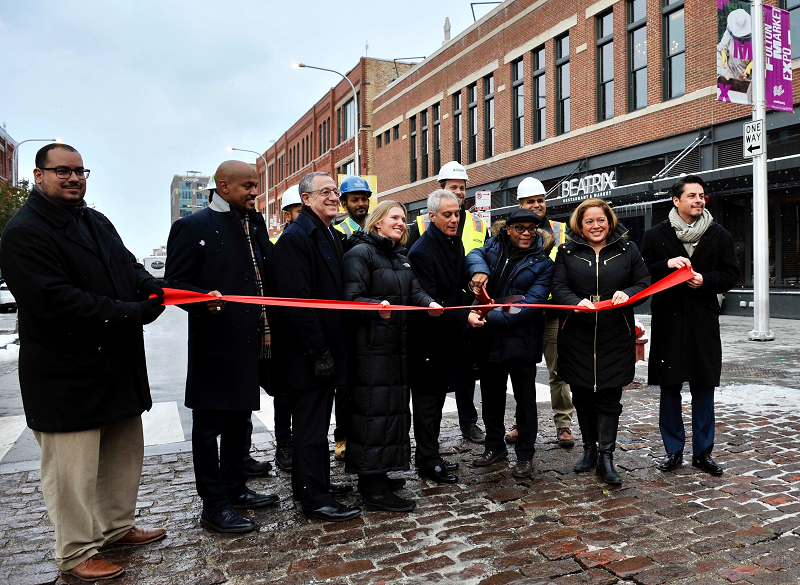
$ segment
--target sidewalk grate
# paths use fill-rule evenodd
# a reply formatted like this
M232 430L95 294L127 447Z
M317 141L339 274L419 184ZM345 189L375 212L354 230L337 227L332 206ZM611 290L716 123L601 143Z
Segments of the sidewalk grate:
M740 363L723 363L721 371L726 374L733 374L746 377L771 378L777 378L779 379L794 378L798 376L782 369L766 368Z

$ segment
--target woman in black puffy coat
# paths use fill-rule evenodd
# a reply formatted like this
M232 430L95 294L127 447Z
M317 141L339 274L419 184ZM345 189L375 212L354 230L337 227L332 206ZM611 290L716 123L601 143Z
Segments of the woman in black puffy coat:
M350 377L348 400L348 441L345 460L346 472L359 474L358 487L367 510L408 511L414 510L415 502L398 496L393 492L405 483L402 479L390 479L386 472L409 470L410 444L409 433L411 422L407 356L407 332L408 312L388 309L377 311L350 311L348 326ZM378 204L367 219L364 232L356 232L350 239L357 239L355 245L344 255L344 298L348 301L370 302L386 305L413 305L431 308L431 314L441 314L441 308L420 286L405 255L406 213L404 206L393 201L385 201Z
M621 478L614 468L613 461L621 404L622 388L633 380L635 365L635 331L633 305L593 312L572 311L561 318L558 336L558 375L570 385L583 441L584 455L573 468L577 472L585 472L596 466L596 474L611 484L621 484ZM567 231L567 242L559 246L552 288L553 301L557 304L578 305L594 308L593 303L610 299L615 304L623 303L650 285L650 277L637 246L626 239L627 230L617 223L616 215L606 203L599 199L588 199L580 204L572 214Z

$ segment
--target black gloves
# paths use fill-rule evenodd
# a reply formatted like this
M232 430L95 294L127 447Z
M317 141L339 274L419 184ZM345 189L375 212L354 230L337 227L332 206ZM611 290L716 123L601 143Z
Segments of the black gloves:
M334 374L334 361L329 351L327 351L315 360L314 365L314 375L316 380L321 381L327 381L333 378Z
M165 310L163 303L163 297L159 296L149 300L141 301L137 303L141 309L142 325L145 325L151 323L156 320L159 315Z
M162 280L153 278L155 279L150 279L143 282L140 289L142 293L144 293L147 298L152 294L163 296L164 294L163 286L166 286L166 283Z

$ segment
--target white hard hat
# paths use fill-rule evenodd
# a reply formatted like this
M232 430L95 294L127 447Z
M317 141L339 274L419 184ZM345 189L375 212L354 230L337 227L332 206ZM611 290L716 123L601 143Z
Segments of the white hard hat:
M297 204L302 204L302 202L299 190L299 185L295 185L290 187L282 194L281 199L282 210L286 211L288 207Z
M727 18L727 28L734 37L741 39L746 37L752 34L751 15L743 9L739 8L730 12Z
M546 195L546 191L542 183L538 179L531 177L527 177L522 180L517 189L517 200L522 200L529 197L537 195Z
M205 187L202 187L198 190L204 190L212 192L216 190L216 183L213 181L208 183Z
M442 166L438 175L437 180L442 181L449 179L460 179L466 182L469 180L466 170L462 165L455 161L451 161Z

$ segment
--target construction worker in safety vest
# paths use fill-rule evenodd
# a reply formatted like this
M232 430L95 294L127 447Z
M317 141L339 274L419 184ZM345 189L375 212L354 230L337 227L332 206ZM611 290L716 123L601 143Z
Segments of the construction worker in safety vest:
M350 247L348 243L353 233L363 230L369 211L370 199L372 192L368 182L360 176L348 176L342 182L339 189L340 193L340 202L347 212L347 217L342 221L332 226L346 236L345 247L346 252Z
M464 207L468 177L466 170L462 165L455 161L451 161L442 166L437 177L440 187L445 190L452 192L458 200L460 216L456 235L461 238L466 256L471 250L482 247L489 236L488 227L481 217L468 211ZM465 387L455 392L460 427L463 436L472 442L479 443L485 442L485 432L477 425L478 417L474 402L474 395L475 389L474 384L469 388ZM414 224L408 229L408 239L405 245L409 251L413 245L425 232L431 221L430 213L426 213L417 217Z
M545 309L545 328L543 340L543 351L549 375L550 392L558 443L563 448L570 448L574 446L574 440L570 427L574 410L569 386L558 376L556 368L557 362L558 312ZM541 218L540 228L553 234L555 241L550 257L554 262L558 246L566 241L566 224L548 219L546 215L546 190L540 181L532 177L525 177L517 188L517 197L520 207L531 210ZM505 437L508 442L516 442L517 430L516 423Z
M284 223L282 231L277 235L271 238L272 244L276 243L285 228L292 224L299 214L302 206L302 202L297 184L288 188L281 197L281 208L283 215Z
M442 166L438 175L437 179L441 188L453 192L459 200L461 216L458 229L458 235L462 240L466 256L473 249L482 247L489 236L488 227L481 217L468 211L464 207L468 177L466 170L462 165L455 161L451 161ZM408 250L425 231L430 221L428 214L422 214L417 217L414 224L409 228L406 246Z

